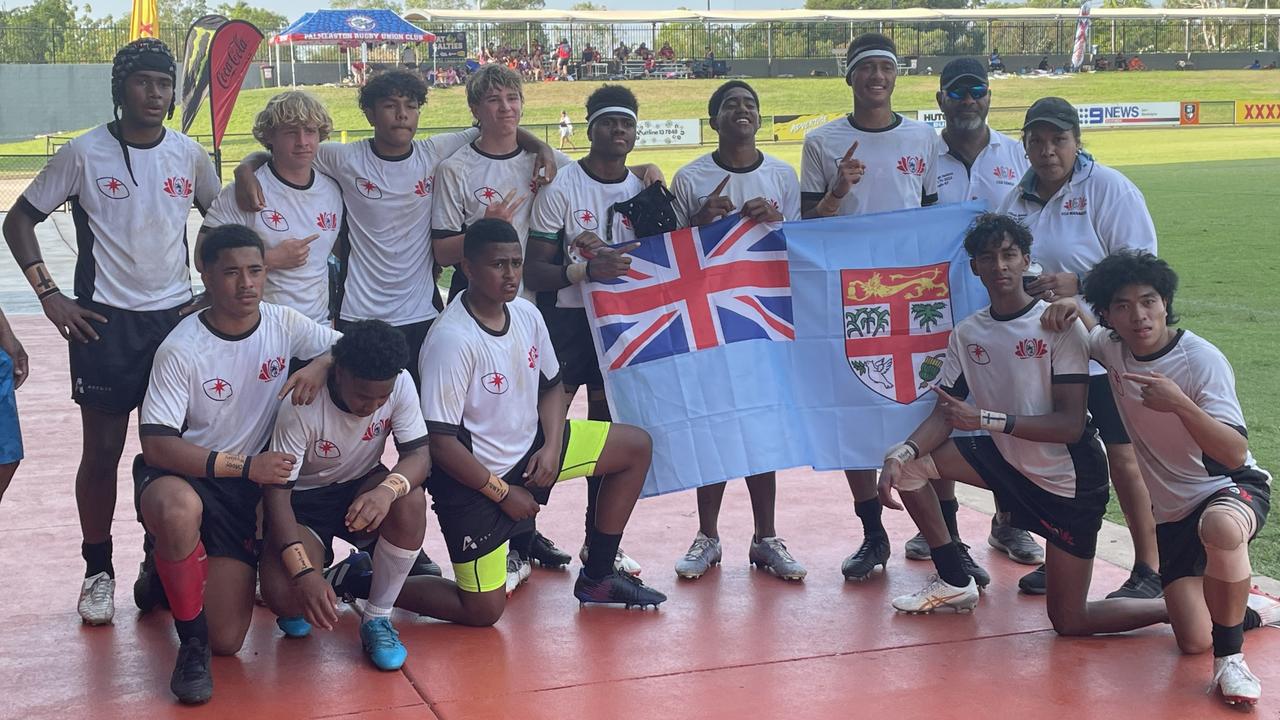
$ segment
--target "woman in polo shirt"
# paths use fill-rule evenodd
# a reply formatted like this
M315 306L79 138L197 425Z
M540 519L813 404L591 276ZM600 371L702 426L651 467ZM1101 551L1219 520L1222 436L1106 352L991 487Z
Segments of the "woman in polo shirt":
M1047 97L1036 101L1026 113L1022 139L1031 168L1005 199L1000 209L1027 224L1035 239L1035 258L1045 271L1028 289L1033 295L1050 301L1061 296L1080 296L1081 278L1104 257L1123 249L1145 250L1154 254L1157 249L1156 231L1140 190L1119 172L1095 161L1081 146L1079 117L1075 108L1063 98ZM1108 597L1152 598L1161 596L1154 522L1149 494L1142 479L1134 450L1118 414L1103 368L1092 362L1088 409L1107 449L1110 474L1135 546L1135 563L1129 579ZM1021 581L1023 591L1044 593L1044 566Z

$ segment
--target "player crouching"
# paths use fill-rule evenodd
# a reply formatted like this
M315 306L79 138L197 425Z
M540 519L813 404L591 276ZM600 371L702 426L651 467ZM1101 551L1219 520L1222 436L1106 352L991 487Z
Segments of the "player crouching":
M615 570L614 562L624 528L641 491L651 458L651 439L641 428L599 421L568 421L557 357L541 314L530 301L517 297L523 270L522 250L513 226L501 220L481 219L465 231L462 267L470 283L458 300L450 303L430 333L420 355L422 405L429 430L433 469L427 483L449 550L468 624L491 624L501 616L505 603L507 540L523 531L557 481L592 475L603 476L595 522L588 540L588 559L576 582L574 594L580 601L645 606L665 602L666 596L644 585L639 579Z
M287 637L308 635L312 624L330 630L337 621L335 592L310 560L323 558L326 566L332 562L332 541L335 536L356 544L378 537L372 556L373 571L367 598L361 605L363 620L359 631L364 651L380 670L399 670L408 655L390 621L392 607L417 557L425 531L426 502L421 487L430 469L427 433L412 380L405 368L410 353L403 335L386 323L371 320L353 323L332 348L333 363L325 386L311 405L299 406L284 400L278 415L270 449L302 458L294 467L289 485L263 491L267 549L260 567L262 595ZM388 435L394 434L400 459L390 471L380 463Z

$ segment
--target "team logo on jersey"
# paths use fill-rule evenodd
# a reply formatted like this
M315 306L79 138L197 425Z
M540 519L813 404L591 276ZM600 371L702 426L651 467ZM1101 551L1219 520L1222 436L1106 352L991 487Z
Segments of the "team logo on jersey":
M230 399L233 395L233 389L230 383L224 379L216 377L206 381L202 384L202 388L206 396L212 400L219 402Z
M846 358L855 377L867 388L887 399L909 405L926 392L938 375L945 360L947 344L953 326L949 280L949 261L926 266L841 270L842 306Z
M483 186L473 191L474 197L483 205L487 207L494 202L502 202L504 198L500 192L491 187Z
M360 194L369 199L377 200L383 197L382 190L373 182L369 179L357 176L355 179L355 187Z
M599 224L597 216L589 210L582 209L574 212L574 218L576 223L584 230L594 231L599 228Z
M163 186L163 191L171 197L183 199L188 198L193 194L194 187L192 182L187 178L179 176L173 176L166 179Z
M924 175L927 169L925 159L920 156L908 156L901 156L895 165L900 173L907 175L920 176Z
M376 420L369 425L362 436L362 441L369 441L384 436L390 428L391 422L389 418L385 418L380 420Z
M982 345L970 343L966 347L966 352L973 362L980 365L985 365L989 363L991 359L987 350Z
M536 195L540 188L539 184L536 179L529 182L529 190L532 195Z
M492 394L499 395L503 394L507 391L509 384L507 377L501 373L493 372L482 377L482 384L485 390Z
M621 222L624 227L630 230L634 229L630 220L626 215L621 215Z
M286 218L278 211L269 208L262 210L259 214L261 219L266 227L272 230L281 232L289 230L289 224Z
M316 226L320 229L330 231L336 230L338 226L338 217L336 213L332 212L320 212L316 218Z
M528 353L528 367L532 369L536 368L539 355L538 350L536 346L531 346Z
M1062 214L1067 215L1085 215L1087 206L1087 199L1083 196L1070 198L1064 201Z
M1006 166L997 166L993 168L993 174L998 180L1007 181L1017 181L1017 175L1014 168Z
M341 452L339 447L331 441L326 439L320 439L315 442L313 446L313 450L316 456L327 459L336 459L341 457Z
M282 357L276 357L268 360L262 363L260 368L259 379L263 381L271 381L287 371L288 364L286 358Z
M434 176L433 176L418 180L415 186L414 193L420 197L426 197L432 193L434 185Z
M1015 356L1021 359L1037 359L1045 356L1048 352L1048 347L1044 340L1039 338L1027 338L1016 343L1014 350Z
M1245 489L1237 485L1234 485L1226 488L1227 491L1236 495L1244 502L1251 502L1253 498L1251 494Z
M130 193L124 182L117 178L110 176L105 176L97 179L96 184L100 192L105 196L111 199L123 199L129 197Z

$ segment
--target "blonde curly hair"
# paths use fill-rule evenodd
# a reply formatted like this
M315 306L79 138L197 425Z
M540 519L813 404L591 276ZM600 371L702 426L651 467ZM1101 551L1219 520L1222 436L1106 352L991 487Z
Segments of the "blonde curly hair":
M331 117L321 102L309 93L297 90L290 90L279 94L271 98L263 110L256 116L252 131L254 138L269 150L268 135L274 130L283 126L294 125L306 127L317 127L321 142L329 137L333 125Z

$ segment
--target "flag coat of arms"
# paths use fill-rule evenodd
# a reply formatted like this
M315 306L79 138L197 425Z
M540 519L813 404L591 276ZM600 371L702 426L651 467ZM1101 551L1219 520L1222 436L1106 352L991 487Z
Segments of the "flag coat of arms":
M587 283L584 296L613 417L646 428L654 439L654 462L643 494L653 495L807 463L806 444L795 417L790 385L790 345L795 335L785 237L779 229L735 215L700 228L687 228L639 240L627 275L611 281Z

